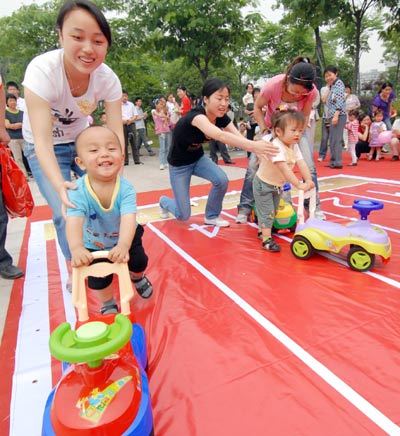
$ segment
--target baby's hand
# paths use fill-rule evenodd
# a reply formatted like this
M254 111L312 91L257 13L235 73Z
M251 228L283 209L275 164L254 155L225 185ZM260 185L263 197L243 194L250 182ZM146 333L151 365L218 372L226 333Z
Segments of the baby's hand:
M71 258L72 256L71 263L72 267L76 267L85 266L89 265L93 260L93 256L92 253L82 246L75 249L71 251Z
M129 259L129 249L124 245L117 244L114 248L109 251L108 257L112 262L121 263L127 263Z

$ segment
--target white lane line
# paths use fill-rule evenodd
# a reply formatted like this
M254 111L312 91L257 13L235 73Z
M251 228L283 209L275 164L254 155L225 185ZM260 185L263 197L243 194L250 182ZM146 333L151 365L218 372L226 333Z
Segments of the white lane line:
M400 205L400 202L392 201L385 199L378 198L369 196L368 195L358 194L352 194L343 192L339 190L329 190L323 192L328 192L334 194L340 194L346 196L354 197L359 198L365 198L373 200L379 201L390 204Z
M68 279L68 272L66 262L64 256L56 238L56 246L58 262L60 272L61 286L61 292L63 300L63 304L65 312L65 317L66 321L70 324L72 329L74 329L76 321L76 315L74 307L72 303L72 294L66 290L66 286Z
M393 193L395 194L379 191L371 190L367 190L367 192L369 192L377 194L385 195L393 197L400 197L400 192Z
M23 293L22 308L18 328L17 341L15 353L15 364L12 387L12 394L10 408L10 435L15 436L40 434L45 403L52 388L51 360L48 345L50 331L49 320L48 291L48 278L46 248L46 241L43 222L32 222L28 245L28 252Z
M400 282L377 273L370 271L364 272L355 272L358 274L366 274L378 280L396 288L400 290ZM349 268L346 262L337 255L331 254L328 252L321 251L317 251L318 254L335 262ZM290 243L291 243L292 239L284 235L278 234L274 235ZM222 211L221 214L222 214L233 219L236 217L226 212ZM258 225L254 223L248 222L247 224L253 227L258 229Z
M259 312L197 261L163 233L150 223L146 226L183 258L244 311L254 320L266 330L328 384L358 409L385 432L391 435L400 435L400 427L398 426L379 410L325 366Z
M318 177L318 180L326 180L338 178L345 178L359 180L365 181L367 182L383 184L389 186L396 186L396 187L400 185L400 181L394 180L393 179L375 178L362 176L358 176L346 174L336 174L334 175L322 177ZM351 187L350 185L349 188Z

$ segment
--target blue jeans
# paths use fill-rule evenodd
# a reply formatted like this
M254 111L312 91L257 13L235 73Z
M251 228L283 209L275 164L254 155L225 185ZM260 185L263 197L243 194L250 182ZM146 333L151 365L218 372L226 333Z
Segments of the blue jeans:
M243 184L240 196L240 202L237 207L238 207L238 213L240 214L249 215L251 212L254 205L253 180L257 170L256 167L257 164L253 161L256 160L256 155L252 152L249 157L249 163L244 177Z
M213 219L218 217L222 209L222 202L228 186L228 179L225 173L213 162L207 157L203 155L199 160L194 163L183 166L170 166L169 172L170 174L170 180L174 195L174 200L163 195L160 199L160 207L171 213L179 220L183 221L188 220L191 214L190 197L190 182L193 175L209 180L212 184L212 188L209 194L205 212L206 219Z
M167 158L172 138L172 132L168 132L166 133L162 133L158 135L159 143L159 156L160 164L162 165L166 165L167 163Z
M5 244L7 233L8 215L4 204L3 197L1 181L1 165L0 168L0 270L12 265L12 259L10 255L5 248Z
M62 204L59 195L49 180L45 175L40 165L35 152L35 147L33 143L24 142L24 153L28 161L34 178L42 195L45 198L53 213L53 219L60 247L66 260L70 260L71 256L65 233L65 221L62 215L61 208ZM71 181L71 170L80 176L85 172L79 168L75 161L76 154L75 149L75 143L70 143L54 145L54 152L64 180Z

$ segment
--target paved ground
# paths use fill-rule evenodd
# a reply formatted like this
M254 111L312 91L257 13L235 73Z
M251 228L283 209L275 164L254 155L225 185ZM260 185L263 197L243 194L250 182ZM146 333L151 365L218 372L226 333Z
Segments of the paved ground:
M131 165L124 167L124 176L134 184L137 192L144 192L165 189L170 187L168 170L160 171L158 157L142 156L143 165ZM18 218L9 221L6 244L6 248L12 256L16 265L18 262L21 244L27 220L22 218ZM13 283L14 282L0 278L0 341L2 336L4 323L8 307L10 294ZM244 176L245 170L234 166L221 166L230 180L238 179ZM35 182L31 180L30 185L35 202L35 206L47 204L39 192ZM205 180L194 177L192 179L192 185L207 184ZM245 156L245 152L231 152L232 158Z

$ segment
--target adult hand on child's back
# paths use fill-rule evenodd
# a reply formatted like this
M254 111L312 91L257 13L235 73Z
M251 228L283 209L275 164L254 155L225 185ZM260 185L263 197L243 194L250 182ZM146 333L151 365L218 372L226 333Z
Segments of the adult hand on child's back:
M270 142L263 140L257 140L259 141L254 141L254 147L252 151L256 153L256 154L267 158L273 156L277 155L279 153L279 149L277 146Z
M58 191L62 204L61 208L64 219L66 219L66 211L67 207L71 208L75 208L74 204L69 201L67 190L70 189L74 190L78 188L74 182L67 181L63 181L65 182L59 187Z
M86 266L90 264L93 260L93 256L92 253L82 246L77 248L73 250L71 250L71 257L72 255L71 263L72 267L77 267Z
M129 259L129 248L124 245L120 244L117 244L116 246L109 251L108 257L112 262L121 263L127 263Z

